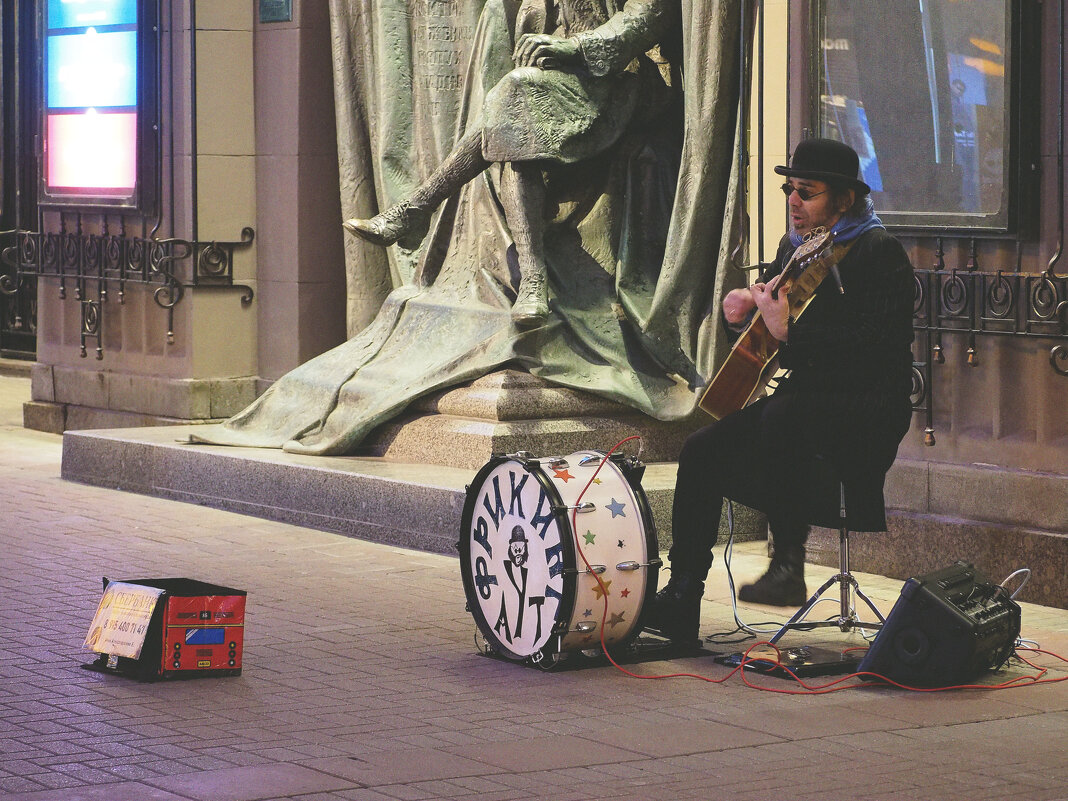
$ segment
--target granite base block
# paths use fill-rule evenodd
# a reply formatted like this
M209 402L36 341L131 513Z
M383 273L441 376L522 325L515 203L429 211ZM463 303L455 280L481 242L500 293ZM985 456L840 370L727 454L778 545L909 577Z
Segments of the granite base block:
M194 426L65 432L63 440L62 477L68 480L200 504L389 544L455 555L467 485L473 480L476 470L438 465L406 463L375 457L320 457L295 455L276 450L189 444L185 441ZM662 549L670 546L670 517L676 467L671 464L648 464L643 484Z
M494 454L526 451L539 457L562 456L587 449L608 452L635 435L641 438L621 446L622 451L631 455L640 454L645 463L674 462L688 434L711 421L700 412L682 421L661 422L626 406L584 392L555 385L519 370L500 370L466 384L435 393L416 401L405 413L373 430L356 453L363 455L385 457L401 461L440 464L477 470Z
M629 455L641 455L643 462L669 461L677 456L688 430L675 424L666 424L638 414L607 414L603 416L511 421L494 421L437 414L422 415L405 415L377 430L357 453L402 461L443 464L475 470L485 464L492 455L526 451L542 458L589 450L607 452L616 448ZM633 441L620 445L623 440L634 435L641 436L641 443Z
M55 434L62 434L66 427L66 405L48 402L29 401L23 404L23 425L26 429Z
M1000 583L1016 570L1027 567L1031 570L1031 578L1018 596L1017 600L1068 609L1068 576L1063 568L1068 561L1068 534L979 522L950 517L890 511L888 515L888 533L850 533L851 570L906 580L911 577L923 575L961 560L973 563L991 582ZM839 565L839 534L837 530L813 529L808 542L807 560L812 563L834 567ZM1008 584L1011 590L1019 587L1019 578Z

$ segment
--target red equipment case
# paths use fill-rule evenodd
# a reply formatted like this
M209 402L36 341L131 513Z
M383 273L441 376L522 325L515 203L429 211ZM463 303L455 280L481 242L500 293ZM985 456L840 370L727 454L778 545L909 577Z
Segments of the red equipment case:
M141 680L149 680L206 676L235 676L241 674L246 597L246 591L185 578L128 580L124 583L162 589L147 630L140 657L136 659L103 654L87 668L130 675ZM104 579L105 589L110 581Z

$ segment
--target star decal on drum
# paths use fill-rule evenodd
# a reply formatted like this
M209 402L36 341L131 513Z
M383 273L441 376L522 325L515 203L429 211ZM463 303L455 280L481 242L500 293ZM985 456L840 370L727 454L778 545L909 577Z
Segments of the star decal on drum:
M625 517L624 508L625 508L623 503L618 501L613 497L611 503L607 504L607 508L612 512L612 517L622 516Z
M623 549L625 546L624 540L621 539L617 541L618 543L618 548Z
M602 484L602 480L596 477L592 479L592 483L599 485Z
M620 596L621 594L621 597L625 598L629 596L630 592L629 588L625 588L625 589L621 591Z
M595 543L596 535L592 531L588 530L585 535L583 535L587 545L591 545Z
M624 613L613 613L609 619L608 624L612 627L624 622Z
M595 598L600 599L610 594L609 590L612 580L603 580L603 582L598 582L597 586L594 588Z
M583 614L584 617L589 617L593 615L592 609L586 609Z
M566 484L569 480L575 477L569 473L568 468L563 468L554 470L554 474L555 478L562 480Z

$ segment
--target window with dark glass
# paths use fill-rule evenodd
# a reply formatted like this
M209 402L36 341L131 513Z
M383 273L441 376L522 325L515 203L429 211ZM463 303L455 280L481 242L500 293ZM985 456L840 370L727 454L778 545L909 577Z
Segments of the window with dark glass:
M1021 126L1020 105L1024 55L1018 51L1023 24L1019 3L1008 0L819 0L814 52L818 54L816 105L817 127L821 134L845 141L860 153L864 180L871 186L877 210L887 224L910 227L1010 232L1018 226L1021 157L1028 156L1027 133Z

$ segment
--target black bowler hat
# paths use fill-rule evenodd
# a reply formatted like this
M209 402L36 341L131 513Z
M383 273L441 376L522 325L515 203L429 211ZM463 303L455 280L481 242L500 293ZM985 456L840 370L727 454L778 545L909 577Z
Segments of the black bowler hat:
M773 169L779 175L825 181L830 184L850 188L865 196L871 192L870 187L858 178L859 170L859 157L851 147L839 141L825 138L813 138L802 140L795 149L789 167L777 166Z

